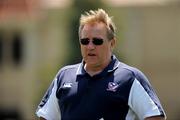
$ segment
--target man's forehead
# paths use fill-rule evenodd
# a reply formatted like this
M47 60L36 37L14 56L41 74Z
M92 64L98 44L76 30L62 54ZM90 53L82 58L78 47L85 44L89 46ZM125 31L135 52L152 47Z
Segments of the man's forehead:
M89 23L85 24L83 28L87 29L91 28L102 29L106 28L106 27L105 23L101 22L92 22L94 23Z
M97 35L100 34L105 34L106 32L106 30L105 25L100 23L101 24L86 24L83 28L81 33L83 34L81 35L87 35L91 33L92 34L96 35L97 33Z

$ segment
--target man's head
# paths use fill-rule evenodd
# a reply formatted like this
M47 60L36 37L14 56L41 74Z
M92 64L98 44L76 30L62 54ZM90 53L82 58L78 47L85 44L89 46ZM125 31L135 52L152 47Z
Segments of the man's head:
M107 13L102 9L98 9L97 11L90 10L89 12L86 12L86 15L81 15L80 21L79 32L79 37L80 35L82 30L85 24L88 24L98 22L102 22L106 25L107 29L107 36L109 40L113 39L115 36L115 29L116 29L114 24L112 20L112 17L109 17Z
M81 49L82 56L86 64L87 68L91 68L96 69L94 68L101 69L102 69L106 67L110 61L112 53L112 49L114 48L115 42L115 28L111 18L108 15L104 10L100 9L96 10L98 11L94 11L90 10L89 12L86 12L86 15L82 15L80 19L79 36L80 41Z

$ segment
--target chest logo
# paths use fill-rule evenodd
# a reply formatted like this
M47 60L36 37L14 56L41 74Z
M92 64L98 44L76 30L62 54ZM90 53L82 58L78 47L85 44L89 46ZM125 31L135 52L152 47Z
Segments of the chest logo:
M62 87L63 89L67 89L72 87L72 83L64 83Z
M116 92L118 87L120 86L116 83L114 82L109 82L108 84L108 88L105 90L109 91Z

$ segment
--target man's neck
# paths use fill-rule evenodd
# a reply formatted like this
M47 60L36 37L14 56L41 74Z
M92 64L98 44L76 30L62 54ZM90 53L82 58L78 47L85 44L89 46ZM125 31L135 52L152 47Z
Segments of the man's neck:
M84 68L87 73L91 76L93 76L101 72L107 67L111 60L111 58L106 64L97 66L88 66L85 62Z
M93 68L91 69L87 67L87 64L85 64L84 67L85 71L91 76L93 76L101 72L103 69L97 68Z

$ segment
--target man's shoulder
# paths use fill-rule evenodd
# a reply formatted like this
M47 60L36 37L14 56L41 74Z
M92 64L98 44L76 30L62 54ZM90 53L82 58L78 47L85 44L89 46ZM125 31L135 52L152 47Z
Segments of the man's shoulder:
M77 71L79 68L81 64L82 63L76 63L78 64L68 65L67 65L61 68L56 75L56 77L60 83L61 80L59 79L69 78L67 79L72 78L74 78L76 75Z
M135 74L138 70L138 69L129 65L122 62L121 61L118 67L118 71L119 70L129 73Z
M77 69L78 69L81 64L82 63L76 63L78 64L67 65L61 68L60 71L72 70Z
M147 79L143 72L137 68L129 65L122 62L120 62L120 64L118 68L119 70L123 70L124 72L133 76L138 79Z
M79 68L81 64L82 63L79 63L70 65L63 66L63 67L59 69L58 74L64 73L67 72L71 72L76 73L76 72Z

